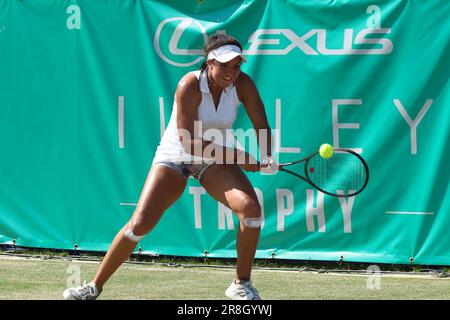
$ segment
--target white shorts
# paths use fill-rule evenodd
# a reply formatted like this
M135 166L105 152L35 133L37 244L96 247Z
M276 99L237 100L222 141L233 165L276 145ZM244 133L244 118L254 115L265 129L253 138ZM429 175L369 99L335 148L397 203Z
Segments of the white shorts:
M160 161L162 162L157 162L154 164L159 164L173 169L180 173L187 180L191 175L194 179L200 180L205 171L212 165L214 164L214 162L202 163L186 163L182 162L180 163L165 161Z

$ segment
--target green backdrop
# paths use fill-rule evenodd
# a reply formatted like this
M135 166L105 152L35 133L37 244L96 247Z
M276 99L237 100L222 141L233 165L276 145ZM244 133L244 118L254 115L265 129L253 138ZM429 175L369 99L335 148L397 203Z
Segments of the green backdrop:
M276 133L276 156L282 162L306 156L326 141L336 147L353 148L366 158L371 170L371 178L365 191L353 198L341 200L318 193L305 183L282 173L272 176L248 173L263 206L265 220L257 253L258 258L330 260L385 263L450 264L450 204L448 151L450 114L449 72L450 1L351 0L321 1L303 0L205 1L105 0L92 1L38 0L1 0L0 9L0 243L15 243L21 246L72 249L106 251L116 233L132 215L162 132L169 119L177 82L186 73L199 68L205 38L217 31L236 36L242 43L249 62L242 67L255 81L264 102L270 124ZM237 218L206 194L197 181L189 179L188 187L179 201L168 210L158 225L138 246L145 253L188 256L235 257ZM235 128L250 129L251 125L241 106Z

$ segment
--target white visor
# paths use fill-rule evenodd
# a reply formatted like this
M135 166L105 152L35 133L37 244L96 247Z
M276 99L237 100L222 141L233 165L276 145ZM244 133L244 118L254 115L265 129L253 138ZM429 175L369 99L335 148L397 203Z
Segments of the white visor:
M235 45L224 45L210 52L207 57L207 60L212 60L214 59L218 61L218 62L225 63L239 56L240 56L243 62L247 62L247 61L239 47Z

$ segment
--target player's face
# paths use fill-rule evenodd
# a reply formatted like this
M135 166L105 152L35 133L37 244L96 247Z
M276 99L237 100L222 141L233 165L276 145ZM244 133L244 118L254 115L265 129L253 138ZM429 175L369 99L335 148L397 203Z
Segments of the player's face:
M240 73L242 61L240 57L237 57L225 63L221 63L215 60L211 60L209 67L209 71L215 83L221 87L225 88L235 82Z

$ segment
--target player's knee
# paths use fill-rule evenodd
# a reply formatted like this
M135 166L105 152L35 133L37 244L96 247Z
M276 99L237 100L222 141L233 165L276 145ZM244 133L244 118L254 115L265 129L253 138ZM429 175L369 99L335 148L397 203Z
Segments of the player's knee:
M241 208L241 212L240 212L244 226L250 228L260 228L262 224L261 206L260 205L257 201L251 200L243 203Z
M256 201L252 199L253 200L247 200L242 202L239 210L242 215L246 217L253 218L259 218L261 215L261 207L258 201Z
M131 224L133 232L136 234L141 235L145 235L149 233L153 228L154 226L152 222L149 218L137 216L133 220Z
M152 215L148 213L144 214L143 212L138 212L129 224L128 237L126 233L125 236L132 240L136 241L140 241L144 237L154 228L158 220L153 217L156 215Z

